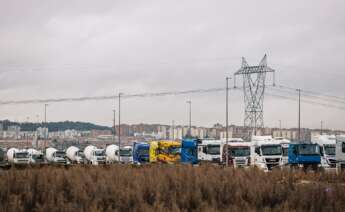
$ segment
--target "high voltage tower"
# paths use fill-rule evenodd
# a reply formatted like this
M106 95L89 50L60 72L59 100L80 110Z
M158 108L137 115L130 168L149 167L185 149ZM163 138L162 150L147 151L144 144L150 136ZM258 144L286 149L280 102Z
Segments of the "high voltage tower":
M256 135L256 128L263 128L264 126L263 109L263 105L265 89L266 73L271 72L273 73L273 86L275 79L275 70L267 66L267 56L265 55L261 61L258 66L249 66L245 58L242 56L242 65L240 69L234 74L234 86L236 89L236 75L243 75L243 83L244 99L245 107L244 126L252 129L252 134Z

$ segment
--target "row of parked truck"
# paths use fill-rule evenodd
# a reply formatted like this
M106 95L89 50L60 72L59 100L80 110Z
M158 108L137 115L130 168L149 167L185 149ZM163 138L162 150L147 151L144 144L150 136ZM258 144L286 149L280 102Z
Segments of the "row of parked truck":
M47 148L44 152L42 151L31 148L29 149L23 149L11 148L6 151L0 148L0 165L4 165L3 166L12 164L17 165L24 165L47 164L60 164L64 165L69 164L92 164L94 165L118 162L132 162L132 146L125 146L120 148L116 145L109 145L104 149L98 148L92 145L89 145L82 150L75 146L70 146L65 150L61 150L51 147Z
M203 163L226 164L235 167L244 167L255 166L263 170L267 171L275 168L287 166L294 167L310 167L314 169L322 168L326 169L339 168L345 168L345 136L322 135L312 138L312 142L299 142L293 143L288 140L281 138L273 138L270 136L253 136L251 141L243 141L242 139L230 138L227 143L225 140L203 139L184 139L181 141L173 141L163 140L147 142L134 142L133 146L125 146L120 148L116 144L109 145L104 149L97 148L96 146L90 145L83 149L73 146L70 147L65 150L60 150L51 147L46 149L44 153L34 149L27 149L21 150L13 148L7 149L6 155L4 150L0 149L0 164L6 162L10 164L88 164L99 165L97 164L126 163L142 164L149 163L181 163L198 164Z
M255 166L266 171L287 166L292 167L299 167L317 169L333 169L338 168L345 169L345 135L340 136L330 135L320 135L312 138L312 142L295 142L293 143L286 139L282 138L273 138L270 136L253 136L250 142L243 141L242 139L229 139L228 143L224 140L190 139L183 139L182 142L170 141L157 141L146 143L135 143L133 147L133 162L139 164L151 162L176 163L180 162L194 164L206 163L227 164L234 167L244 167ZM228 157L228 162L225 161Z

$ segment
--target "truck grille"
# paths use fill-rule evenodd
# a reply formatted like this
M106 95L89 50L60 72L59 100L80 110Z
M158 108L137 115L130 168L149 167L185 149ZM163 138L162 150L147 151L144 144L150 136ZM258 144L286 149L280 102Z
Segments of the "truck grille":
M246 164L246 160L244 159L236 159L235 161L236 165L245 165Z
M329 163L331 164L335 164L336 162L336 160L334 159L328 159Z
M267 158L265 159L266 163L270 164L274 164L279 163L280 159L281 158Z

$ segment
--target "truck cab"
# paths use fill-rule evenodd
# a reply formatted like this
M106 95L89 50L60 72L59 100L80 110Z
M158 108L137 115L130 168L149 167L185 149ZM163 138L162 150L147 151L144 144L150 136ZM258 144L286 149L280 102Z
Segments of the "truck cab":
M310 143L292 143L289 145L288 154L288 163L293 167L299 166L297 167L302 167L305 169L309 167L310 167L315 170L316 170L319 165L321 164L321 160L320 149L319 145Z
M172 163L176 163L176 162L180 161L181 147L181 143L176 141L160 140L162 141L152 141L150 144L150 151L149 149L150 155L150 162Z
M249 166L251 162L250 158L251 152L251 143L249 142L243 141L242 139L238 138L236 139L231 139L228 143L228 162L229 166L233 166L234 168L247 167ZM222 143L221 153L222 163L226 163L226 143Z
M282 137L275 137L274 140L276 140L280 142L282 149L282 158L281 165L284 166L288 165L288 149L290 142L291 144L290 140L286 139Z
M32 164L44 164L45 162L44 156L43 152L39 151L35 149L28 149L27 152L28 150L29 158L29 163Z
M181 161L182 163L191 164L197 164L199 163L198 156L198 143L202 141L198 139L189 139L187 138L182 140L181 155Z
M8 162L7 164L6 157L6 150L0 147L0 167L4 167L7 166Z
M105 164L106 162L106 158L104 149L94 149L94 151L92 153L92 164Z
M345 135L340 135L336 136L336 152L335 156L336 162L337 171L345 170Z
M54 162L57 163L62 164L66 164L67 162L66 158L66 154L65 151L61 150L57 150L53 155L54 158Z
M134 142L133 147L133 163L137 164L141 164L148 163L149 161L149 149L150 147L148 143L140 142Z
M331 169L336 167L335 150L336 152L336 136L334 135L320 135L318 136L314 136L311 141L312 141L312 143L319 145L320 149L321 161L321 166L326 169Z
M220 159L221 155L220 152L222 141L220 140L203 139L198 141L197 144L197 156L199 161L201 162L205 162L220 163Z
M252 136L251 149L251 165L263 170L266 171L272 170L272 168L281 166L280 165L282 160L282 150L281 145L279 141L273 139L272 136Z
M133 162L132 147L133 146L123 146L125 147L120 147L120 153L119 151L120 157L120 162L123 163L131 163Z

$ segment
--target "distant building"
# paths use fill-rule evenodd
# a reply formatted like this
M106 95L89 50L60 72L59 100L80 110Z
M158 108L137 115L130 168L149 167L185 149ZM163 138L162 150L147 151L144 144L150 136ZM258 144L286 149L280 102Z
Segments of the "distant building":
M16 139L20 139L20 128L21 130L20 126L16 126L17 125L13 126L8 126L8 128L6 132L5 134L4 132L4 137L9 138Z
M110 130L91 130L91 137L94 137L95 138L102 135L112 135L112 131Z
M37 137L40 139L47 139L49 135L49 131L47 127L39 127L38 129L37 127L36 134L37 132Z

